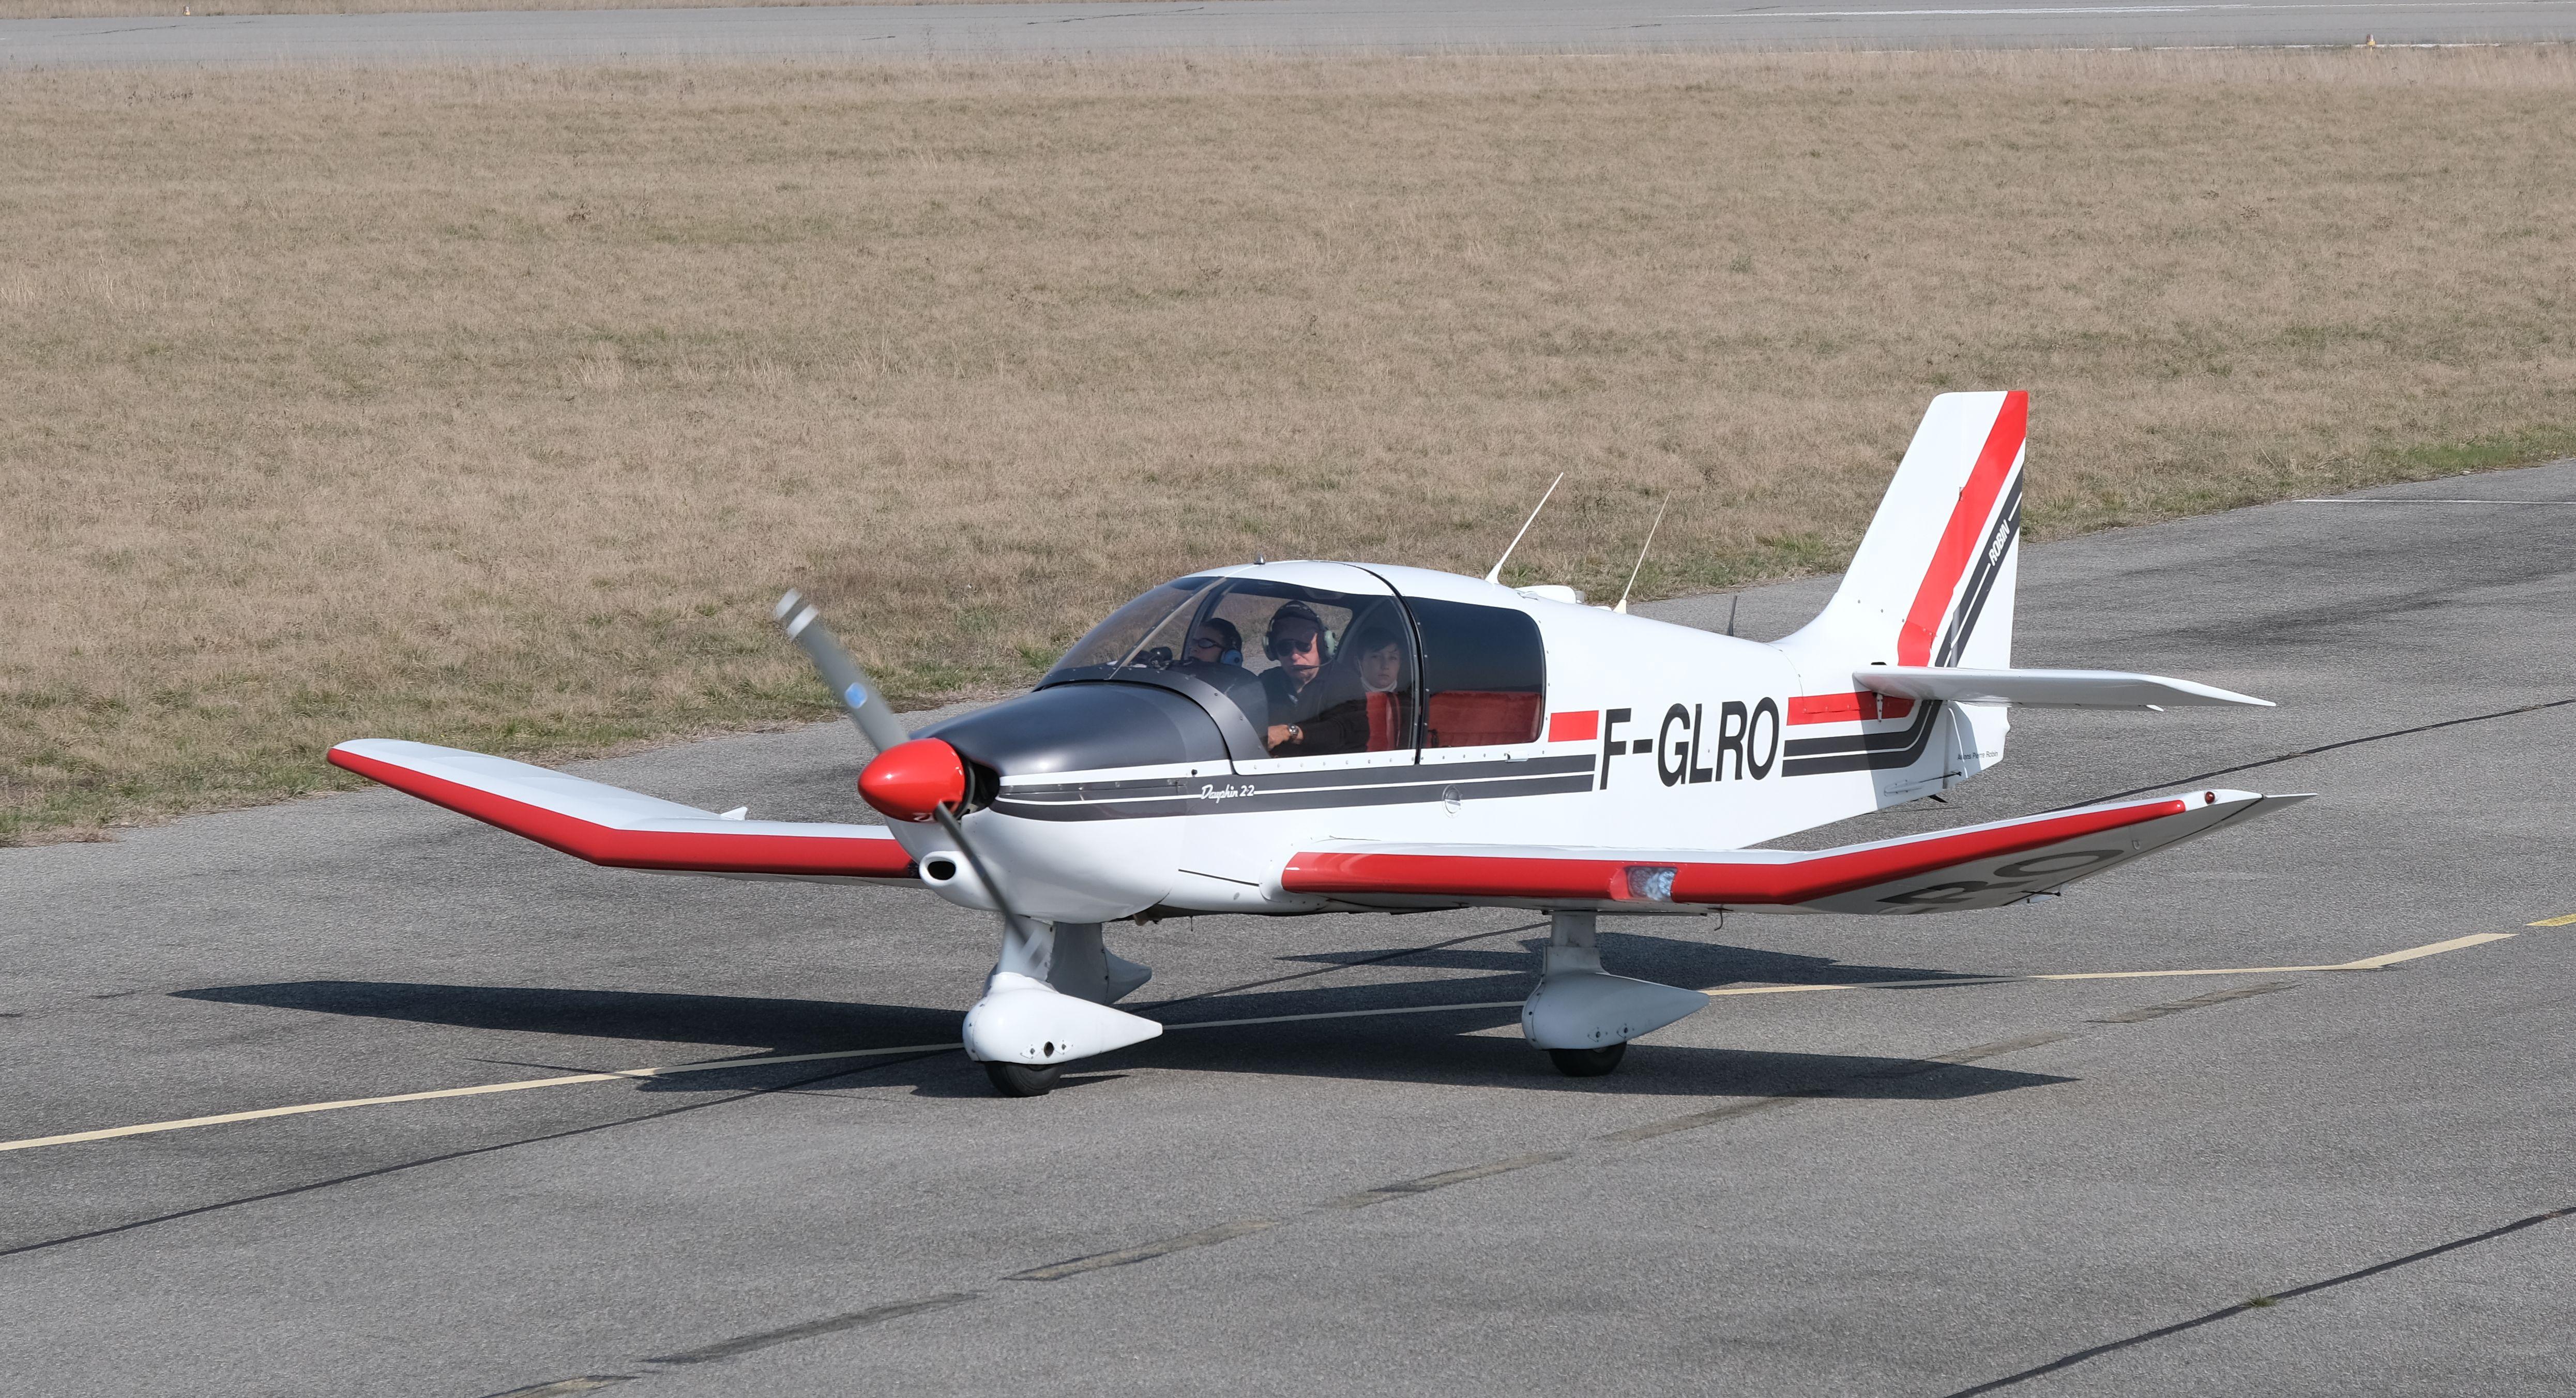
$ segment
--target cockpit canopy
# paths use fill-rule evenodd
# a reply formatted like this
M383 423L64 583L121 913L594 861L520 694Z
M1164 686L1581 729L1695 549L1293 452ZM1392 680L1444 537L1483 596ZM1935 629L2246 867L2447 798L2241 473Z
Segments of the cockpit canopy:
M1210 710L1238 760L1528 743L1538 737L1544 687L1544 649L1535 622L1516 609L1330 589L1267 577L1200 575L1169 582L1124 605L1083 637L1041 681L1040 689L1084 680L1145 683L1186 693Z

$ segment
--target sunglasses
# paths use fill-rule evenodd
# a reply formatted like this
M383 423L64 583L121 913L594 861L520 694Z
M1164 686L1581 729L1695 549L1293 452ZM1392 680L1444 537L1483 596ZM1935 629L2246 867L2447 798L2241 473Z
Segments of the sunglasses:
M1190 643L1190 649L1195 650L1204 649L1221 651L1224 647L1223 642L1218 638L1202 636L1194 639Z

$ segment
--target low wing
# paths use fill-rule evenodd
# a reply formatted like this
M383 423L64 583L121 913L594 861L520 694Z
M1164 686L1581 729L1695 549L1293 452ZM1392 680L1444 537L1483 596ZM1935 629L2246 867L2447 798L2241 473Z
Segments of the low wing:
M2202 834L2309 798L2222 790L2114 803L1822 851L1662 851L1529 846L1405 845L1332 841L1291 857L1280 880L1286 889L1369 906L1465 903L1539 908L1594 907L1642 913L1666 903L1754 910L1890 914L1992 908L2044 893Z
M1853 672L1853 681L1858 688L1911 699L2069 707L2128 708L2226 705L2272 707L2274 702L2186 680L2118 671L2045 669L1983 670L1924 666L1873 666Z
M595 864L633 869L822 881L918 882L910 856L882 826L726 819L715 813L511 760L426 743L368 739L338 744L327 758L335 765Z

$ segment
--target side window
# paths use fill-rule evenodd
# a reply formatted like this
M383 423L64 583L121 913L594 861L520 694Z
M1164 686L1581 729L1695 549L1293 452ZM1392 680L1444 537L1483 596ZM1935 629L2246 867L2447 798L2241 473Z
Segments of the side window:
M1394 597L1374 598L1253 579L1229 581L1202 601L1189 625L1189 661L1177 666L1226 692L1261 734L1269 758L1297 758L1412 751L1414 728L1411 629Z
M1520 745L1538 740L1542 718L1545 671L1544 648L1536 621L1520 611L1421 598L1410 603L1421 634L1427 748Z

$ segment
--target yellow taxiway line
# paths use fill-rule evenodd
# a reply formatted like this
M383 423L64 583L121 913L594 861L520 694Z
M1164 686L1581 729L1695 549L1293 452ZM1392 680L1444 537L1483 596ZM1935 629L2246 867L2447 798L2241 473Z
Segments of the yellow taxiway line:
M0 1142L0 1153L362 1107L477 1096L623 1080L648 1080L697 1073L955 1050L962 1044L946 1043L703 1061L664 1066L570 1074L461 1087L300 1104L106 1128ZM1831 991L1919 989L2045 982L2383 970L2407 961L2510 938L2516 933L2479 933L2339 964L2201 969L2062 973L1873 982L1728 986L1706 992L1715 997ZM1329 1012L1173 1024L1172 1031L1350 1018L1518 1007L1519 1000ZM2576 925L2576 914L2531 926Z
M0 1152L359 1107L476 1096L627 1079L647 1079L736 1068L939 1051L961 1047L958 1043L938 1044L699 1062L668 1066L574 1074L462 1087L276 1107L0 1142Z
M2338 964L2257 966L2228 968L2031 974L1988 977L1959 977L1855 983L1814 983L1727 987L1704 992L1714 996L1757 995L1815 991L1904 989L2042 982L2222 976L2237 975L2364 971L2382 970L2399 963L2513 937L2515 933L2481 933Z

